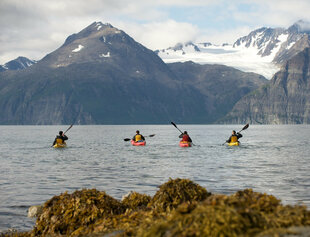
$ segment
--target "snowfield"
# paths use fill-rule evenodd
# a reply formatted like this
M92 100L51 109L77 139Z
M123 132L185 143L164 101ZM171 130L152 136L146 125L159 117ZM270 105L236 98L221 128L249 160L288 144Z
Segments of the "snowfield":
M277 72L280 68L272 62L273 59L278 50L281 46L282 41L272 52L270 56L263 57L257 54L259 50L255 47L245 47L241 45L237 47L233 47L232 45L218 46L213 45L205 46L202 44L197 44L200 51L195 50L193 45L184 46L181 50L175 50L171 48L164 50L160 50L158 54L166 63L179 62L192 61L196 63L203 64L220 64L236 68L243 71L248 72L252 72L260 74L269 79ZM285 40L285 35L282 39Z

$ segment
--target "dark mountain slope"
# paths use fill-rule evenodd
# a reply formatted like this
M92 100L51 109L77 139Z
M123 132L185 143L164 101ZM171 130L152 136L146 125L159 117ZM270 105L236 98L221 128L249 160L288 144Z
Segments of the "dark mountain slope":
M245 95L268 82L263 76L253 73L246 73L231 67L220 65L202 65L191 62L186 62L184 63L174 63L168 64L169 67L186 86L195 88L197 90L204 96L204 107L200 109L207 111L208 119L204 122L211 123L228 113L237 101L241 99Z

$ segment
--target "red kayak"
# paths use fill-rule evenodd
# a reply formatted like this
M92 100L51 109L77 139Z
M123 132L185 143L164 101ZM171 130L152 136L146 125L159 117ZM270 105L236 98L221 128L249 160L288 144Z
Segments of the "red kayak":
M131 144L134 146L145 146L146 145L146 141L140 141L136 142L133 140L131 140Z
M191 142L184 141L180 141L179 144L180 147L191 147L192 143L191 145Z

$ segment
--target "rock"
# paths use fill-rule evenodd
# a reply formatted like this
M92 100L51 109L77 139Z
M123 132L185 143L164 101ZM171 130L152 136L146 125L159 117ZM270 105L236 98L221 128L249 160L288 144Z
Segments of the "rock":
M43 206L41 205L37 205L29 207L28 212L28 217L31 218L39 216L41 213L42 215Z

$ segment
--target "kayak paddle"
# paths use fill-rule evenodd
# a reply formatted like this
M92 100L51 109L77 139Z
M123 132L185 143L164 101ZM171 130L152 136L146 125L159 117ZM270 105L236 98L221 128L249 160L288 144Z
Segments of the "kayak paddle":
M249 126L249 124L247 124L237 133L239 133L244 130L246 130Z
M174 122L172 122L170 123L181 132L182 135L184 133L178 128ZM192 142L191 141L192 145L194 145L194 146L196 145Z
M238 133L242 132L242 131L247 129L249 126L249 124L246 124ZM223 145L227 142L225 141L226 142L221 145Z
M183 132L178 128L174 122L171 122L172 125L176 128L183 134Z
M70 130L72 128L73 124L71 124L67 130L62 134L64 134Z
M149 135L144 137L154 137L155 135L156 134L153 134ZM130 141L132 139L128 138L125 138L124 141Z

